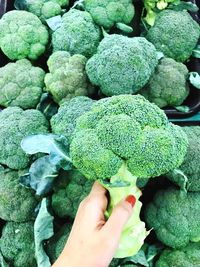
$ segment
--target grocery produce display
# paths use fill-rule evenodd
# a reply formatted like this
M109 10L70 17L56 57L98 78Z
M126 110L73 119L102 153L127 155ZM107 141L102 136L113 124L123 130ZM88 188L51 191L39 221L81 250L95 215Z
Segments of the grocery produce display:
M194 124L185 124L191 116L200 113L200 18L198 1L162 0L78 0L22 0L8 1L0 1L0 86L0 267L50 267L60 255L68 239L79 204L89 193L95 180L107 189L109 199L105 217L109 218L116 204L129 195L135 195L136 201L132 215L122 232L119 246L111 263L110 267L200 267L200 124L197 118ZM177 119L186 119L178 124Z

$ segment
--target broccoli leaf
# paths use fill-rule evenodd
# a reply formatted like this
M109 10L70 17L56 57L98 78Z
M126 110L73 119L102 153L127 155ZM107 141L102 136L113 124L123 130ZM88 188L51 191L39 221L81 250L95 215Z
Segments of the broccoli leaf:
M188 106L184 105L180 106L176 106L175 109L181 112L187 113L188 111L189 113L190 108Z
M191 2L180 1L180 3L178 4L170 4L168 8L172 9L176 11L181 11L186 10L192 12L197 12L199 9L197 5Z
M123 23L119 23L121 22L117 23L116 22L116 27L123 32L128 33L129 33L133 32L133 28Z
M137 254L132 257L127 258L126 261L131 262L135 264L139 264L145 267L149 267L149 265L147 261L146 256L143 250L141 249Z
M27 5L27 1L25 0L15 0L14 5L15 9L20 10L26 10Z
M43 93L40 100L40 103L38 104L36 109L42 112L48 120L50 120L52 116L56 114L58 110L58 105L55 103L50 95L51 94L45 93Z
M169 177L167 174L167 178L168 176L170 180L171 175L173 177L173 181L184 191L187 192L187 188L188 180L187 176L182 171L178 169L174 169L176 170L172 170L169 174Z
M2 255L0 251L0 266L3 267L9 267L9 266L4 259L3 255Z
M200 58L200 45L197 45L193 51L192 56L195 58Z
M62 22L62 18L59 14L58 16L55 16L46 20L46 22L49 27L52 31L55 31L61 26Z
M200 89L200 75L196 72L190 72L189 75L189 80L190 82L195 88Z
M34 224L34 230L35 250L35 254L38 266L48 267L52 266L51 265L49 258L46 254L43 247L43 242L53 236L54 232L53 231L53 216L50 215L47 209L47 200L48 199L44 198L41 203L41 206L38 214Z

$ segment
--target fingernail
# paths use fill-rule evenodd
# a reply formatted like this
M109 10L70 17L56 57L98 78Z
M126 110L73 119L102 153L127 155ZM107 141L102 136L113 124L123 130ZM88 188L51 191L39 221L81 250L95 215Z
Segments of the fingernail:
M125 200L130 204L131 204L132 208L135 206L136 200L135 196L134 195L131 195L127 196Z

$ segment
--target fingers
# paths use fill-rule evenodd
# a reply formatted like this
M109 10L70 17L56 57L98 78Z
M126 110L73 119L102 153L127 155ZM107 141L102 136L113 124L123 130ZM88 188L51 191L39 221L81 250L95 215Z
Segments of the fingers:
M131 195L132 196L128 196L125 200L120 201L114 208L111 215L106 223L104 227L104 229L109 235L114 236L117 238L115 239L119 239L122 231L125 225L128 221L129 219L132 215L134 211L134 208L133 210L136 201L135 197Z

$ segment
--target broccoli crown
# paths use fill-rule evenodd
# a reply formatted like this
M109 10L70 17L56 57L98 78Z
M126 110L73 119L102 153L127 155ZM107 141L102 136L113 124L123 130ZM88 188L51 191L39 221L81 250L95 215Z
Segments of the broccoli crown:
M157 50L163 52L166 56L174 59L178 61L183 62L187 60L191 56L192 52L196 45L200 36L200 28L197 22L194 21L187 11L181 11L165 10L160 12L157 17L154 26L150 28L146 36L148 40L154 44Z
M74 131L76 124L76 120L83 114L91 109L94 102L96 102L87 97L83 96L79 96L74 98L69 101L67 101L61 105L59 109L57 114L54 115L51 119L51 124L52 132L59 135L64 135L70 142Z
M57 216L62 217L66 217L68 216L74 218L76 214L78 207L80 203L89 193L93 184L93 181L89 180L88 180L77 170L73 170L69 172L68 177L68 183L65 187L57 189L55 192L52 196L52 207Z
M200 191L200 163L199 165L200 159L200 127L198 126L191 126L189 127L184 127L182 128L188 136L189 144L188 148L187 153L183 162L179 168L184 174L187 178L187 190L190 191ZM179 184L180 181L181 183L181 178L179 174L175 172L171 172L166 175L169 179L177 184Z
M40 55L44 53L46 44L48 43L48 32L46 28L39 19L38 17L33 14L26 11L14 10L4 14L0 21L0 47L5 55L12 60L22 59L28 57L29 59L36 60Z
M21 148L20 144L23 138L29 135L38 134L43 133L44 134L48 132L48 122L45 117L40 111L36 110L28 110L24 111L18 107L9 107L0 112L0 162L0 163L7 166L12 169L21 169L25 168L29 165L30 161L30 156L26 155Z
M45 72L41 68L37 67L33 67L31 63L26 59L22 59L14 63L9 63L0 69L0 105L5 107L12 106L18 106L24 109L33 108L39 103L42 92L42 89L44 85L44 80Z
M186 193L178 189L171 187L166 190L161 190L156 193L152 202L148 204L145 213L146 221L150 227L154 229L158 239L166 245L173 248L178 248L185 247L190 241L195 242L200 241L200 194L197 192L190 192Z
M158 267L167 267L171 266L176 267L200 267L200 243L189 243L187 246L181 249L174 250L169 248L166 248L162 253L158 261L157 261L155 266Z
M72 56L66 51L57 51L52 54L49 58L47 62L49 69L50 73L47 73L45 77L46 90L50 92L53 96L55 102L61 104L67 100L77 96L87 95L88 93L89 82L88 82L86 73L85 68L86 62L87 60L85 56L77 54Z
M170 58L163 58L160 62L146 87L143 88L139 93L143 95L145 98L159 106L161 108L167 106L177 106L181 105L188 95L189 93L189 87L187 82L188 70L185 65Z
M71 54L81 54L87 57L89 57L95 53L101 38L101 33L100 29L94 22L91 16L88 12L84 11L80 11L75 9L71 9L71 10L63 15L61 27L58 28L52 35L52 43L54 51L61 50L67 51Z
M122 165L125 163L129 171L137 177L147 178L158 176L180 165L184 158L187 148L187 137L180 127L169 123L166 116L163 111L140 95L121 95L99 100L95 103L90 111L78 118L76 126L75 134L70 146L70 152L74 166L82 172L87 178L94 179L102 179L109 178L116 174Z
M134 16L135 12L135 10L131 0L124 0L120 1L116 0L105 0L101 1L97 0L92 1L90 0L84 0L84 6L87 12L88 11L91 15L97 25L98 23L98 25L109 29L115 25L115 23L122 23L126 24L130 23Z
M55 16L58 15L60 15L62 11L62 7L64 7L68 6L69 2L69 0L25 0L21 5L23 9L28 11L34 14L39 17L42 22L45 22L45 20Z
M152 44L142 37L137 37L131 38L121 35L113 34L104 38L101 42L95 55L89 59L86 65L86 71L92 84L98 85L103 93L108 96L123 94L131 94L136 92L140 89L147 83L155 68L158 62L156 49Z
M20 184L19 176L25 172L19 171L21 172L9 170L0 172L0 217L4 220L18 222L30 221L30 220L34 219L34 211L38 203L32 191L25 187Z
M34 235L34 229L33 222L18 223L14 222L7 222L3 229L2 234L0 241L0 249L3 255L10 265L8 266L19 267L35 267L37 266L35 258Z

